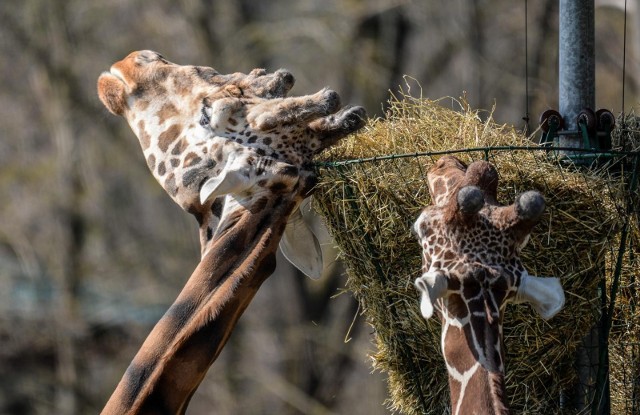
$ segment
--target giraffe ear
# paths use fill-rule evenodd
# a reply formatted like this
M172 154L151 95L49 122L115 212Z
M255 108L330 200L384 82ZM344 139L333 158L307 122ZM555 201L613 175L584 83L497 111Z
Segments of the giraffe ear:
M242 161L242 158L234 157L233 154L227 159L227 162L221 172L216 176L208 179L203 185L200 190L200 200L201 204L205 204L209 200L215 199L216 197L228 194L236 194L250 187L252 183L252 177L255 177L255 171L254 166Z
M428 319L433 315L434 305L437 299L445 296L448 288L448 281L446 276L440 272L429 271L416 279L414 283L416 287L421 294L421 300L420 307L423 318Z
M299 207L292 214L289 219L279 245L284 257L293 265L306 275L315 280L321 277L323 269L323 264L322 251L318 240L304 220Z
M215 199L216 197L233 193L237 193L247 187L248 177L240 171L227 171L223 170L218 176L209 179L205 182L200 191L200 200L201 204L205 204L209 200Z
M545 320L549 319L558 313L564 305L565 297L562 287L558 278L543 278L530 275L525 271L521 278L521 280L515 300L516 303L529 302L538 313Z

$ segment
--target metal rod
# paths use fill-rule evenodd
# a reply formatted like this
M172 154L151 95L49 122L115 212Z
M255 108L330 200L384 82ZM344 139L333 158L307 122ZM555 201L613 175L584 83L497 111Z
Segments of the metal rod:
M438 151L421 152L394 154L355 159L319 162L314 163L316 168L332 168L354 164L359 164L389 160L409 158L424 157L464 153L480 152L521 151L540 151L549 152L550 150L574 154L587 153L594 156L619 157L627 156L636 157L640 156L640 151L599 150L569 147L522 146L489 146L487 147L481 147L454 149Z

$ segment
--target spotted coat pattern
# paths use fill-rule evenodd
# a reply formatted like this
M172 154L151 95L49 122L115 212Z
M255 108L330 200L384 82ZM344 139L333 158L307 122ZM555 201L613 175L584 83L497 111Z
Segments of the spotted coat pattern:
M422 295L423 315L428 318L435 309L442 322L441 346L449 377L452 414L508 414L505 396L504 373L504 350L502 344L502 321L506 303L515 300L523 275L527 275L519 255L544 208L542 196L536 192L528 192L522 195L511 206L500 206L496 200L498 181L497 171L488 162L478 161L468 166L453 156L443 156L430 170L427 178L433 204L422 211L414 225L414 231L421 245L423 258L422 275L415 282Z
M185 210L194 215L200 226L202 259L177 299L147 337L103 410L102 415L143 414L184 414L193 394L226 343L236 323L262 283L275 270L275 254L289 218L313 189L315 177L311 164L313 156L364 125L365 111L360 107L340 107L339 94L327 89L302 97L286 97L294 82L293 76L283 69L270 74L263 70L223 75L208 67L176 65L154 51L138 51L116 63L98 78L98 95L109 111L125 118L138 138L150 170L169 195Z
M224 198L212 199L202 206L198 196L201 188L208 179L219 175L230 159L235 159L238 166L252 166L256 168L255 174L265 178L260 184L273 186L274 176L284 181L288 175L297 180L297 169L308 169L313 156L364 125L365 113L363 107L347 107L340 110L340 98L335 91L324 89L314 94L300 97L285 97L295 82L292 74L285 70L279 70L271 74L257 68L247 75L240 73L223 75L209 67L176 65L152 50L132 53L112 66L110 72L103 73L98 80L98 90L101 100L112 113L124 116L138 138L150 170L169 195L185 210L193 214L201 226L201 243L203 256L217 227Z

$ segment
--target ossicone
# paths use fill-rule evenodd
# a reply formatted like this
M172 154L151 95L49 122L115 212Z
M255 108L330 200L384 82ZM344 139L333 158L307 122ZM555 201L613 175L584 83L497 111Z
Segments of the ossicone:
M458 209L460 213L467 215L472 215L477 213L481 210L484 205L484 193L479 187L475 186L464 186L458 191L457 196Z

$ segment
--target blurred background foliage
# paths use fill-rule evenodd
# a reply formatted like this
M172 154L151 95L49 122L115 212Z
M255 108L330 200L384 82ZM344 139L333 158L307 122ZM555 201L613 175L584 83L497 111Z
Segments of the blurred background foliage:
M495 0L412 1L396 0L259 1L255 0L112 0L2 0L0 10L0 414L98 414L148 331L176 296L200 258L196 222L174 205L149 173L136 140L124 121L109 114L97 99L95 85L98 74L133 50L154 49L175 63L212 66L222 73L286 67L297 77L293 95L312 93L327 85L341 93L343 102L364 105L372 116L384 116L389 94L406 85L406 76L413 79L411 94L433 98L464 95L473 108L492 109L495 120L524 128L528 107L533 129L542 110L557 107L558 1L550 0L528 2L525 56L525 1ZM370 372L370 328L365 325L351 296L343 291L344 275L329 236L323 240L327 271L318 283L304 278L282 261L246 312L224 351L193 398L188 414L386 414L384 374ZM598 108L608 108L617 115L622 109L623 0L596 1L596 100ZM628 0L625 110L638 105L640 82L640 3ZM321 234L324 226L312 214L308 217ZM528 101L524 63L528 62Z

